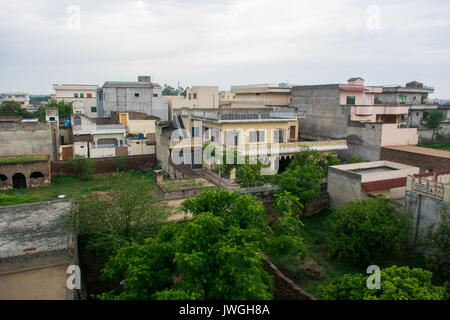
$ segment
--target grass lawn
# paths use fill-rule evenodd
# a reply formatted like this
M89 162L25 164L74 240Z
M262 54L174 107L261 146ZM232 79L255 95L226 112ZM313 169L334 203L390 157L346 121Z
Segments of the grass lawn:
M85 194L92 191L104 191L105 187L102 183L104 179L102 178L87 180L82 180L75 176L69 175L57 175L53 177L51 186L43 186L37 189L16 189L4 191L0 191L0 205L10 205L45 201L58 200L57 195L65 195L68 197L73 197L79 194Z
M316 297L318 297L319 285L326 285L332 281L335 277L350 273L361 273L365 274L366 270L342 264L332 258L327 258L326 236L327 232L325 221L331 210L325 210L320 213L310 217L304 217L302 220L305 225L304 230L304 237L307 243L307 247L304 260L300 263L293 257L286 256L278 259L273 259L273 261L281 271L298 285ZM410 251L406 251L401 255L394 257L387 261L385 266L380 266L381 268L393 265L401 266L406 265L412 267L420 267L424 268L425 264L424 258L422 254Z

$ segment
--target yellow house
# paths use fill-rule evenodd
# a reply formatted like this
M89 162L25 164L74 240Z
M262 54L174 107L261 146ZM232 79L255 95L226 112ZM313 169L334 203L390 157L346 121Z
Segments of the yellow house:
M345 140L307 141L299 141L298 112L293 110L275 110L271 108L230 108L208 109L178 109L174 115L177 126L180 130L177 136L173 137L171 141L171 149L178 149L185 148L199 149L208 141L223 148L234 147L244 156L256 157L267 163L271 162L271 168L276 168L276 164L280 164L278 169L283 170L289 163L295 153L306 147L323 152L334 152L347 148Z
M263 107L282 108L286 108L290 106L291 92L291 85L284 83L280 83L278 84L260 84L254 85L232 86L230 91L233 95L233 100L231 103L231 108L259 108Z
M128 155L136 155L155 154L156 152L155 146L156 142L155 136L156 128L156 121L161 119L157 117L138 112L112 112L111 117L121 124L125 126L127 133L127 144L129 148Z

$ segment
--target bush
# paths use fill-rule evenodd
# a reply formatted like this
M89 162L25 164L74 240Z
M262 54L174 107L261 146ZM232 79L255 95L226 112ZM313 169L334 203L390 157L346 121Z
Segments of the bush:
M357 201L351 201L337 209L332 211L327 221L328 226L330 230L327 239L329 255L336 257L342 262L359 266L365 266L383 263L391 254L396 253L402 248L406 241L407 237L407 232L410 222L396 213L394 209L385 198L374 198Z
M119 156L115 159L115 163L116 169L117 171L122 172L126 170L127 162L127 157L125 156Z
M75 157L69 160L71 166L75 173L79 174L81 178L89 178L91 174L95 173L95 165L92 159L81 156L75 156Z
M320 298L330 300L443 300L447 299L446 288L432 285L431 280L433 276L431 272L420 268L413 268L392 266L392 267L382 270L380 274L380 289L368 289L366 282L369 275L355 274L348 274L335 278L329 285L320 287Z

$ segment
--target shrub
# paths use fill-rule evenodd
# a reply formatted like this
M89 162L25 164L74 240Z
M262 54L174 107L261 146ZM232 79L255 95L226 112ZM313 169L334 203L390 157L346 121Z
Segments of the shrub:
M127 162L127 157L125 156L118 156L117 158L116 156L115 162L116 170L120 172L122 172L126 170Z
M433 286L431 280L433 276L431 272L420 268L399 267L395 266L382 270L380 274L380 289L368 289L366 282L369 275L355 274L348 274L335 278L329 285L320 287L320 298L330 300L445 300L447 296L445 288L438 286Z
M329 251L328 254L337 258L345 263L363 266L382 263L392 254L398 252L403 246L407 237L407 230L411 222L396 213L394 209L385 198L372 198L358 201L351 201L337 209L332 211L327 221L330 231L327 238L328 247Z
M75 157L69 160L71 166L75 173L79 174L81 178L89 178L91 174L95 173L95 165L92 159L81 156L75 156Z

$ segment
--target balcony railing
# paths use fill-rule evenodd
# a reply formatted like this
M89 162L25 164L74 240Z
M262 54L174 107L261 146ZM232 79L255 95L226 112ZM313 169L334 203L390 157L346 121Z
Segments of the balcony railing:
M254 120L268 120L295 121L299 118L304 118L304 111L301 110L297 111L287 111L283 110L267 111L236 111L230 110L218 112L219 111L208 111L194 110L192 114L195 117L204 119L209 120L220 121L231 121ZM183 115L187 115L186 111L182 110Z

